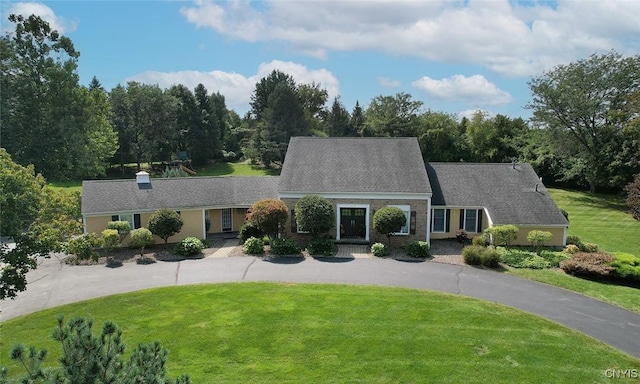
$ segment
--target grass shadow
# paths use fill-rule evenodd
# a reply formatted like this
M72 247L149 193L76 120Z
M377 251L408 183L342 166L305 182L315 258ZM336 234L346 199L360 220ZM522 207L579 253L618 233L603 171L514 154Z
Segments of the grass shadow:
M345 257L325 256L312 256L315 260L326 263L336 263L334 264L351 262L355 260L355 258L351 257Z
M263 261L275 264L288 265L298 264L304 261L305 260L304 256L300 255L301 256L266 256L262 258L262 262Z

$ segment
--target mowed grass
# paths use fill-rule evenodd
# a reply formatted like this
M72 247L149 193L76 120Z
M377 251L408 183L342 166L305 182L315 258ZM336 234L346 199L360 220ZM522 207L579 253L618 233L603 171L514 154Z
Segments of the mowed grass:
M49 348L52 353L48 361L56 361L59 347L49 337L56 315L91 317L97 332L105 319L113 320L122 327L124 340L129 346L158 339L170 352L168 367L172 376L188 372L195 383L413 383L421 382L446 383L588 383L611 382L604 374L607 369L640 369L640 361L586 336L541 318L507 307L479 300L434 292L382 287L257 283L239 283L161 288L108 297L55 308L11 320L2 324L1 356L5 362L9 347L17 342ZM622 379L615 382L637 382L632 379Z
M256 165L253 165L248 162L234 162L232 163L216 163L201 167L196 167L197 176L275 176L279 175L280 169L268 168Z
M640 221L635 220L627 213L628 209L624 197L600 194L592 195L587 192L582 192L549 188L549 192L558 206L569 213L570 225L568 235L578 235L583 242L597 243L601 249L610 252L625 252L640 255Z
M610 282L593 281L565 274L561 269L539 269L513 268L509 267L508 272L514 275L536 281L560 287L595 298L640 314L640 290L635 287L620 285Z

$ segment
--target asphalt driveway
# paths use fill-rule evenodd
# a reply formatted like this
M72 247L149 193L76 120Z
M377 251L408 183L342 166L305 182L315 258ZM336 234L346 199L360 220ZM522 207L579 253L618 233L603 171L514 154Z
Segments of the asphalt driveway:
M584 333L626 352L640 359L640 315L566 290L492 271L463 266L428 262L406 262L388 259L284 258L269 260L246 256L239 257L211 258L178 262L162 262L146 265L127 263L117 268L108 268L103 265L85 266L69 266L61 263L55 257L44 261L37 270L30 272L27 291L21 293L17 299L0 302L0 321L48 308L87 299L155 287L192 284L254 281L355 284L393 286L441 291L483 299L514 307L549 319Z

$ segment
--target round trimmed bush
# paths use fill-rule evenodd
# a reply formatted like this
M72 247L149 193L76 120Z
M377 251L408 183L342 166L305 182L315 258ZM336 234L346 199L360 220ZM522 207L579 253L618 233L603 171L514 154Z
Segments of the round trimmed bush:
M482 254L486 248L481 246L475 245L470 245L472 246L467 246L463 248L462 253L463 259L466 264L471 265L482 265Z
M565 248L563 252L570 254L574 254L580 251L579 247L577 245L573 244L568 244Z
M472 245L483 246L483 247L487 246L487 242L483 234L472 238Z
M195 237L187 237L180 242L175 246L174 251L177 255L186 256L190 256L195 255L201 253L204 248L203 242L199 239Z
M114 229L106 229L102 231L102 245L104 249L108 251L112 251L118 247L120 243L120 236L118 230Z
M245 223L240 229L238 234L238 238L244 243L247 239L251 237L262 238L264 234L258 228L254 226L249 223Z
M405 246L405 251L408 256L419 258L426 258L431 256L430 252L429 243L422 241L413 241Z
M253 254L255 255L260 254L264 254L264 243L261 239L254 237L249 237L245 242L242 249L244 254Z
M499 252L493 247L488 247L490 248L485 248L481 255L481 264L486 267L491 268L496 268L499 266L500 258Z
M379 257L385 257L389 255L390 253L389 249L383 244L381 243L374 243L371 247L371 251L374 256Z
M335 253L336 249L335 243L332 239L316 237L311 240L307 245L307 250L311 256L312 255L331 256Z
M299 254L301 250L299 246L293 239L285 238L281 238L271 241L271 253L278 255L294 255Z

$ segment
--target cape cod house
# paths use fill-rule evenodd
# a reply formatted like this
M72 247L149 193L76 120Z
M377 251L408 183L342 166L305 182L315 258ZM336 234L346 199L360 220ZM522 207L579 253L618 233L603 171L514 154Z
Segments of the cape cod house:
M128 220L133 228L146 226L151 213L160 208L170 208L179 212L186 223L181 232L169 240L178 241L188 236L203 238L212 233L236 232L243 223L247 209L256 201L263 198L280 198L288 207L291 213L284 231L289 236L300 236L293 218L296 200L310 193L325 197L335 205L336 223L332 236L338 241L371 242L382 238L373 230L372 217L376 210L384 206L396 206L404 211L408 222L397 235L399 241L424 240L454 237L460 229L473 236L490 226L500 224L516 224L521 230L517 243L526 245L526 235L531 229L548 230L554 235L551 245L565 245L568 223L531 167L527 164L424 163L416 138L329 138L293 137L290 142L280 177L199 177L150 179L145 172L138 173L136 180L99 180L83 182L82 211L86 232L102 232L111 220Z

